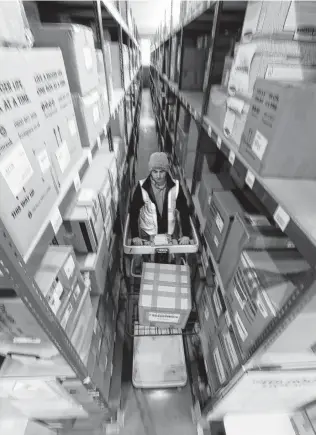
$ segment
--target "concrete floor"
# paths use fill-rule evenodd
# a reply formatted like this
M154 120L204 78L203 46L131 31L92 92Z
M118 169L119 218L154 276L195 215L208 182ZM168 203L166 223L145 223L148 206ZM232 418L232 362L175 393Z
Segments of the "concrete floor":
M197 429L192 421L191 412L192 402L190 388L188 384L181 390L173 389L160 390L134 389L131 382L132 374L132 340L127 340L125 344L124 357L123 380L123 387L122 392L125 414L125 421L124 428L120 431L120 435L193 435L197 435ZM140 125L140 134L138 156L138 162L136 170L136 180L140 179L148 176L148 163L149 157L152 152L158 151L158 143L154 117L151 101L150 92L148 89L143 89Z

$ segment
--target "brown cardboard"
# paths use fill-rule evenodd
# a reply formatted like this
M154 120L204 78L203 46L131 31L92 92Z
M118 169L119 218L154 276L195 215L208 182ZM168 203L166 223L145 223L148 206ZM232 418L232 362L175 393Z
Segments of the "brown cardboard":
M0 126L1 130L0 141L0 216L15 245L22 255L26 253L43 222L51 210L52 205L57 197L54 175L48 150L53 148L53 138L51 132L47 130L46 125L32 78L28 56L29 50L22 51L14 49L8 49L0 48L0 81L1 85L0 96Z
M40 26L33 24L32 29L37 47L59 47L62 51L70 87L71 93L79 93L82 97L97 88L98 84L98 76L97 63L92 30L88 27L78 25L55 23L57 24L47 24Z
M27 54L27 58L31 69L32 75L39 99L41 108L46 121L47 130L51 129L51 134L54 138L53 147L49 150L52 163L60 187L67 177L76 163L82 155L82 148L72 101L62 54L60 49L32 49Z
M316 149L314 145L314 140L316 133L316 125L313 114L316 107L316 85L308 83L291 83L275 82L259 79L256 83L253 97L240 148L241 153L256 172L264 177L275 177L312 179L316 177L314 164L316 156Z
M236 269L241 254L243 250L250 249L261 250L272 249L280 250L293 249L294 245L286 235L279 229L270 223L266 217L259 215L237 215L233 221L222 254L219 264L219 271L225 289L230 281Z
M182 82L181 82L183 90L195 90L200 91L203 87L204 76L206 57L206 53L205 49L201 49L186 47L184 47L182 65Z
M104 112L105 108L104 103L104 97L101 98L101 93L97 89L82 97L78 94L73 94L72 97L78 125L82 147L93 147L95 144L97 139L103 131L104 125Z
M217 174L209 172L205 167L207 164L206 160L204 160L203 174L201 180L198 194L198 198L203 216L207 216L207 211L211 203L212 196L214 192L219 191L223 191L230 190L234 188L234 184L229 174L225 173L219 173Z
M282 251L278 250L274 251L243 251L235 274L226 294L228 302L231 308L232 317L237 333L237 339L243 352L247 352L272 319L276 317L280 309L291 296L299 283L304 282L306 273L309 269L309 265L295 249Z
M156 326L164 328L172 327L179 328L184 328L187 322L191 309L191 301L190 274L188 266L148 263L144 263L143 267L140 294L139 303L139 318L140 324L147 325Z
M237 213L243 214L243 209L232 193L228 191L218 191L213 193L212 200L210 205L211 221L209 226L207 221L206 227L210 226L209 231L208 243L216 261L219 261L224 246L231 227L232 223L235 218Z

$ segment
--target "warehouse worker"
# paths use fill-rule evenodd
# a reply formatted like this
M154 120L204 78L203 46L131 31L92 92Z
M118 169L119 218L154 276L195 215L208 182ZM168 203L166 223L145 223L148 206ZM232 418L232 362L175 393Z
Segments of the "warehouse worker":
M130 224L132 240L134 245L142 245L144 240L148 240L153 236L160 234L166 234L174 239L177 238L177 211L179 212L182 232L182 236L179 240L179 244L185 245L190 243L190 230L189 211L184 193L178 180L174 180L169 173L169 162L166 154L162 152L154 152L149 159L149 176L145 179L139 181L133 196L130 209Z

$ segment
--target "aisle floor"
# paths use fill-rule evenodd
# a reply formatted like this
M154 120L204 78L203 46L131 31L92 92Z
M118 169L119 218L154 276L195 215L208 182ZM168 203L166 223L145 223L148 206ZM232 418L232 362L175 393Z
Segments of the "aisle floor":
M164 435L168 434L177 435L197 435L197 431L196 427L192 421L192 416L191 412L192 402L190 388L188 384L181 390L173 389L162 390L134 389L131 382L132 372L132 340L126 342L126 351L124 357L129 356L124 360L123 389L122 393L124 406L125 418L124 428L120 431L120 435ZM150 94L149 89L143 89L140 123L140 133L136 179L138 180L148 175L148 163L149 157L152 152L158 151L158 140L155 127L155 123Z

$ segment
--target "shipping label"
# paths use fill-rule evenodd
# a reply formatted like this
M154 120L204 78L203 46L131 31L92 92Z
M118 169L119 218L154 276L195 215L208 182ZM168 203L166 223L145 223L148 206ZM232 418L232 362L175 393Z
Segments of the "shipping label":
M220 212L217 212L215 220L216 225L220 233L221 234L223 230L224 224L224 223L219 213Z
M180 318L180 314L172 313L148 312L148 318L149 322L154 322L173 323L179 323Z
M213 356L215 363L216 370L221 384L225 382L226 381L226 377L225 372L220 354L219 350L220 349L216 348L213 353Z
M61 145L57 150L55 154L62 174L63 174L67 167L70 162L70 155L66 140L65 142L64 140Z
M71 136L73 136L77 134L77 129L76 120L74 119L70 119L72 120L68 120L68 126L70 133Z
M33 174L33 170L22 144L19 143L3 157L0 163L0 172L7 183L13 195L16 196L20 193L26 184L31 178Z
M37 154L37 159L40 167L43 174L49 169L51 165L49 157L47 152L46 149L44 149Z
M68 85L66 74L62 69L51 69L44 71L43 70L47 66L43 66L41 71L35 73L33 77L36 86L37 94L41 101L41 107L46 119L56 114L61 110L68 106L71 102L71 97Z
M261 161L266 150L268 144L268 140L257 130L253 141L252 148L252 149L254 153L258 158Z
M68 279L72 276L75 269L75 263L72 255L70 255L66 262L64 266L64 271Z
M215 246L218 248L219 244L218 238L216 236L215 234L213 238Z
M86 69L89 70L92 68L93 64L92 54L91 49L90 47L84 47L83 50L84 57Z

